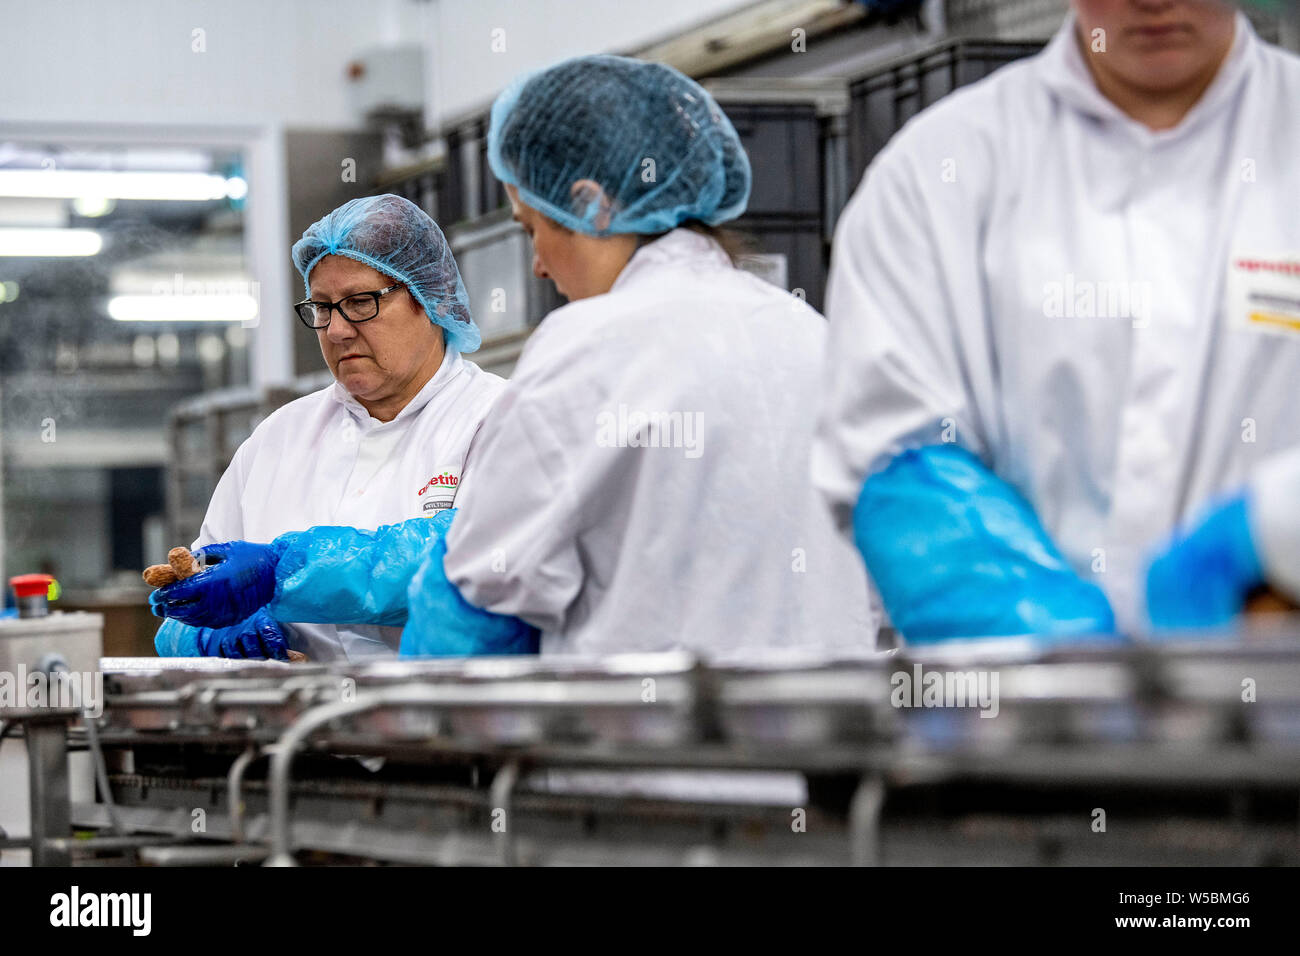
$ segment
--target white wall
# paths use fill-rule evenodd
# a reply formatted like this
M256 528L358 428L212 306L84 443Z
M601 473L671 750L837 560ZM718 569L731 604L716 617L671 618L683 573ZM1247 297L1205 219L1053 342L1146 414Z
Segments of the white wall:
M421 42L430 50L430 82L437 88L435 111L446 116L485 103L512 75L578 53L620 51L647 44L748 4L749 0L495 0L245 0L1 0L0 32L6 39L0 63L0 121L179 124L265 124L328 128L356 128L359 120L348 109L345 65L357 53L383 44ZM494 28L505 29L506 53L493 53L490 45ZM206 53L193 50L193 30L203 29Z
M754 0L657 0L647 3L630 0L434 0L428 4L416 4L410 24L431 48L432 112L425 117L435 127L445 117L456 117L487 104L512 77L575 55L606 52L627 52L672 36L751 4ZM493 52L494 30L504 30L505 51Z
M5 55L0 58L0 118L43 122L213 124L257 124L272 123L347 127L356 124L346 105L344 67L359 45L378 39L383 25L372 16L357 14L367 6L344 0L273 2L266 0L42 0L6 0L0 4L0 31L6 36ZM206 52L193 50L193 30L203 29Z

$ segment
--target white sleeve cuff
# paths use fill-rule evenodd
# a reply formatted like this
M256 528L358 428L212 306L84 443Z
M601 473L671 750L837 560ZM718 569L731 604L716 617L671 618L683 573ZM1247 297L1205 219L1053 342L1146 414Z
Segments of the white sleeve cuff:
M1251 532L1264 573L1270 584L1284 592L1293 600L1300 602L1300 448L1270 458L1257 467L1250 483L1250 505L1248 509Z

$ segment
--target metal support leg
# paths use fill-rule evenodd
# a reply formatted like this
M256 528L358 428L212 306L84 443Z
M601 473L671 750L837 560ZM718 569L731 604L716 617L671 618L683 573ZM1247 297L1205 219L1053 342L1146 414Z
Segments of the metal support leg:
M520 767L518 761L512 760L500 768L494 778L490 788L491 813L502 812L504 829L497 834L501 866L517 866L515 822L512 816L512 798L514 789L520 779Z
M232 837L233 841L239 845L247 839L244 832L244 811L242 789L243 776L250 763L260 755L259 749L251 744L232 763L228 773L228 795Z
M66 866L70 864L70 855L65 846L51 844L52 840L66 840L71 834L69 775L67 752L67 720L60 719L30 719L25 722L25 739L29 763L29 786L32 865L37 866Z
M851 860L853 866L880 866L880 821L885 795L884 783L879 774L868 774L862 778L850 802L849 817Z

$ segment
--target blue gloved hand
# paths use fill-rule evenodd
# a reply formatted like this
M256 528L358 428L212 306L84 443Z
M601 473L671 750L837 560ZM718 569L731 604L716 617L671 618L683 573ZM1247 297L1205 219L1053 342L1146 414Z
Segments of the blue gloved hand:
M287 662L287 639L280 625L263 607L247 619L233 626L222 628L192 627L172 618L165 619L155 638L155 649L161 657L189 657L198 656L236 658L270 658Z
M1101 588L1079 577L1056 548L1030 505L1017 490L982 464L976 456L955 445L937 445L903 452L865 482L853 515L854 538L894 625L909 643L928 643L952 639L1033 635L1043 644L1081 639L1117 641L1113 613Z
M154 591L149 598L155 616L172 618L193 626L224 628L249 618L255 611L269 603L275 595L276 566L286 545L283 536L269 545L238 541L209 545L197 552L209 565L214 560L220 562L191 577Z
M1213 506L1195 525L1176 534L1148 567L1146 582L1147 609L1152 625L1157 629L1181 629L1212 628L1226 624L1239 614L1249 591L1264 582L1263 569L1251 534L1249 520L1250 504L1245 492L1239 492Z
M537 654L540 642L540 631L517 617L492 613L469 604L446 576L443 562L446 551L445 536L439 536L411 582L408 591L409 618L402 634L399 650L400 656L452 656ZM442 512L449 527L455 509Z

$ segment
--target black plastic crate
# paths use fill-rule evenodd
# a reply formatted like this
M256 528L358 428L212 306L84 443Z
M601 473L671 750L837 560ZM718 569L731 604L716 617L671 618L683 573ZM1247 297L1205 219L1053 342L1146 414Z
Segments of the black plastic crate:
M750 160L753 181L747 214L819 215L821 207L820 124L815 107L810 104L773 104L733 102L722 103L722 108L734 126Z
M827 255L822 238L823 212L822 123L812 103L766 103L729 100L720 104L733 124L749 158L753 177L751 193L745 215L728 225L748 235L757 245L756 251L785 257L788 288L801 288L810 303L820 309L825 285Z
M849 137L850 183L858 182L872 159L909 119L955 89L983 78L1004 65L1039 52L1044 44L1037 41L994 41L958 39L947 41L924 52L874 70L850 83Z

